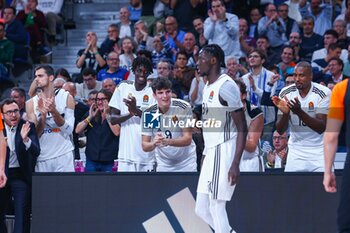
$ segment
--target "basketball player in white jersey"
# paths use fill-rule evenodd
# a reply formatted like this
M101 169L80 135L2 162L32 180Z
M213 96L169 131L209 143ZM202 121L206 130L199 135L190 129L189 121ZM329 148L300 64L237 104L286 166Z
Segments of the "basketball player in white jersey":
M286 87L281 90L279 97L273 96L273 103L279 108L278 117L276 124L276 129L280 135L290 127L290 135L288 143L289 148L285 171L290 172L302 171L311 172L319 172L324 171L324 164L323 135L326 125L326 119L328 111L331 92L328 88L316 83L312 82L312 66L307 62L300 62L295 66L294 75L295 84Z
M26 109L29 120L35 123L39 139L41 150L35 169L36 172L74 172L74 157L73 153L74 147L71 140L72 132L74 128L74 113L75 103L73 98L69 93L62 89L55 90L53 86L54 74L53 68L47 65L43 65L35 68L35 81L40 92L32 98L26 102Z
M119 124L121 125L121 130L120 134L118 158L118 171L126 172L139 171L153 171L155 167L155 160L153 152L146 152L142 150L141 129L141 122L142 110L144 110L156 102L154 101L152 89L147 82L147 77L153 72L152 63L146 58L142 57L138 57L134 59L132 66L132 70L135 75L135 81L122 81L115 90L109 104L111 108L111 115L106 118L112 125Z
M213 228L216 233L222 233L235 232L230 226L226 210L226 202L231 200L235 187L237 181L240 174L239 166L244 148L246 143L247 127L240 95L239 89L235 82L226 74L220 74L220 68L225 66L224 59L224 53L220 47L215 44L205 46L200 52L198 62L198 69L201 76L206 76L208 81L204 89L203 96L203 121L210 120L221 121L221 128L217 129L203 128L203 134L205 146L203 153L205 156L200 175L197 189L196 212L199 216Z
M264 165L263 160L260 154L259 144L260 140L259 140L263 130L264 124L264 119L262 110L256 106L252 104L246 99L247 93L246 86L244 82L238 79L235 81L238 86L240 90L240 94L242 103L244 107L244 111L248 129L248 133L245 147L240 164L240 171L247 172L260 172L264 171Z
M155 151L155 155L157 164L156 171L159 172L168 171L181 172L195 172L197 169L197 165L196 161L197 157L196 152L196 146L192 138L192 131L190 125L180 126L178 122L187 122L192 120L192 110L190 105L183 100L172 98L172 84L170 80L166 78L157 78L152 83L153 95L157 102L157 103L146 109L143 115L150 113L154 114L158 112L161 114L161 121L158 129L143 129L142 136L142 147L144 151ZM143 121L146 119L143 116Z

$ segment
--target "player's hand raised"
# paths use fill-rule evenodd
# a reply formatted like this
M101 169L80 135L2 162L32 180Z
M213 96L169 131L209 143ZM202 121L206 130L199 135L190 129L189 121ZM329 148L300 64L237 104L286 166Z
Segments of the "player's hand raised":
M287 100L286 96L284 100L279 98L278 96L273 96L272 99L272 101L279 110L280 110L285 114L289 114L290 110L288 104L288 98Z

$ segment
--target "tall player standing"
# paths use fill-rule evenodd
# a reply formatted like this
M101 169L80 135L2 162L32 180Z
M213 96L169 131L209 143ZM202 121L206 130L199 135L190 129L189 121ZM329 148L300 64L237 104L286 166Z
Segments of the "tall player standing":
M138 57L134 59L132 66L132 70L135 75L135 81L122 81L116 89L109 103L112 114L106 118L112 125L119 124L121 125L118 158L118 171L126 172L139 171L153 171L155 167L155 160L153 152L146 152L142 150L141 129L141 122L142 110L144 110L154 103L153 92L150 85L147 82L147 78L152 72L152 63L146 58L142 57Z
M221 67L224 67L224 52L217 44L212 44L206 46L201 50L197 64L201 76L206 76L208 81L204 89L203 96L203 121L213 119L221 121L221 128L217 129L211 129L203 128L203 134L205 145L203 155L205 155L198 184L197 190L196 213L218 233L236 232L230 226L226 210L226 202L231 200L236 184L240 174L239 166L246 142L247 128L242 102L240 100L240 92L238 87L234 81L226 74L220 74Z

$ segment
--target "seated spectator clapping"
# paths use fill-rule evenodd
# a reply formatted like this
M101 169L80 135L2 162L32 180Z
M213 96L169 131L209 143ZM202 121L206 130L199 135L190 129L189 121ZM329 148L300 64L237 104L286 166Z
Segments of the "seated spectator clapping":
M285 131L283 134L279 134L276 130L273 134L273 144L274 150L268 152L267 157L266 169L267 168L282 168L284 169L286 163L288 152L288 139L287 134Z

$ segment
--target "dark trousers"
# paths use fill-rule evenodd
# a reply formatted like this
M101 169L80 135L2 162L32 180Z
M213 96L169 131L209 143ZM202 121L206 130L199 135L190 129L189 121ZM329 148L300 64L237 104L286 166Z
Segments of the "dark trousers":
M6 186L2 189L0 189L0 233L6 233L5 217L6 211L13 197L14 202L15 222L14 229L14 233L30 233L30 224L31 202L31 188L29 184L24 180L19 170L20 169L9 169L8 180Z
M338 209L338 218L337 220L339 233L350 233L350 184L350 162L349 153L348 153L344 167L344 171L343 172L341 190L340 197L340 201Z

